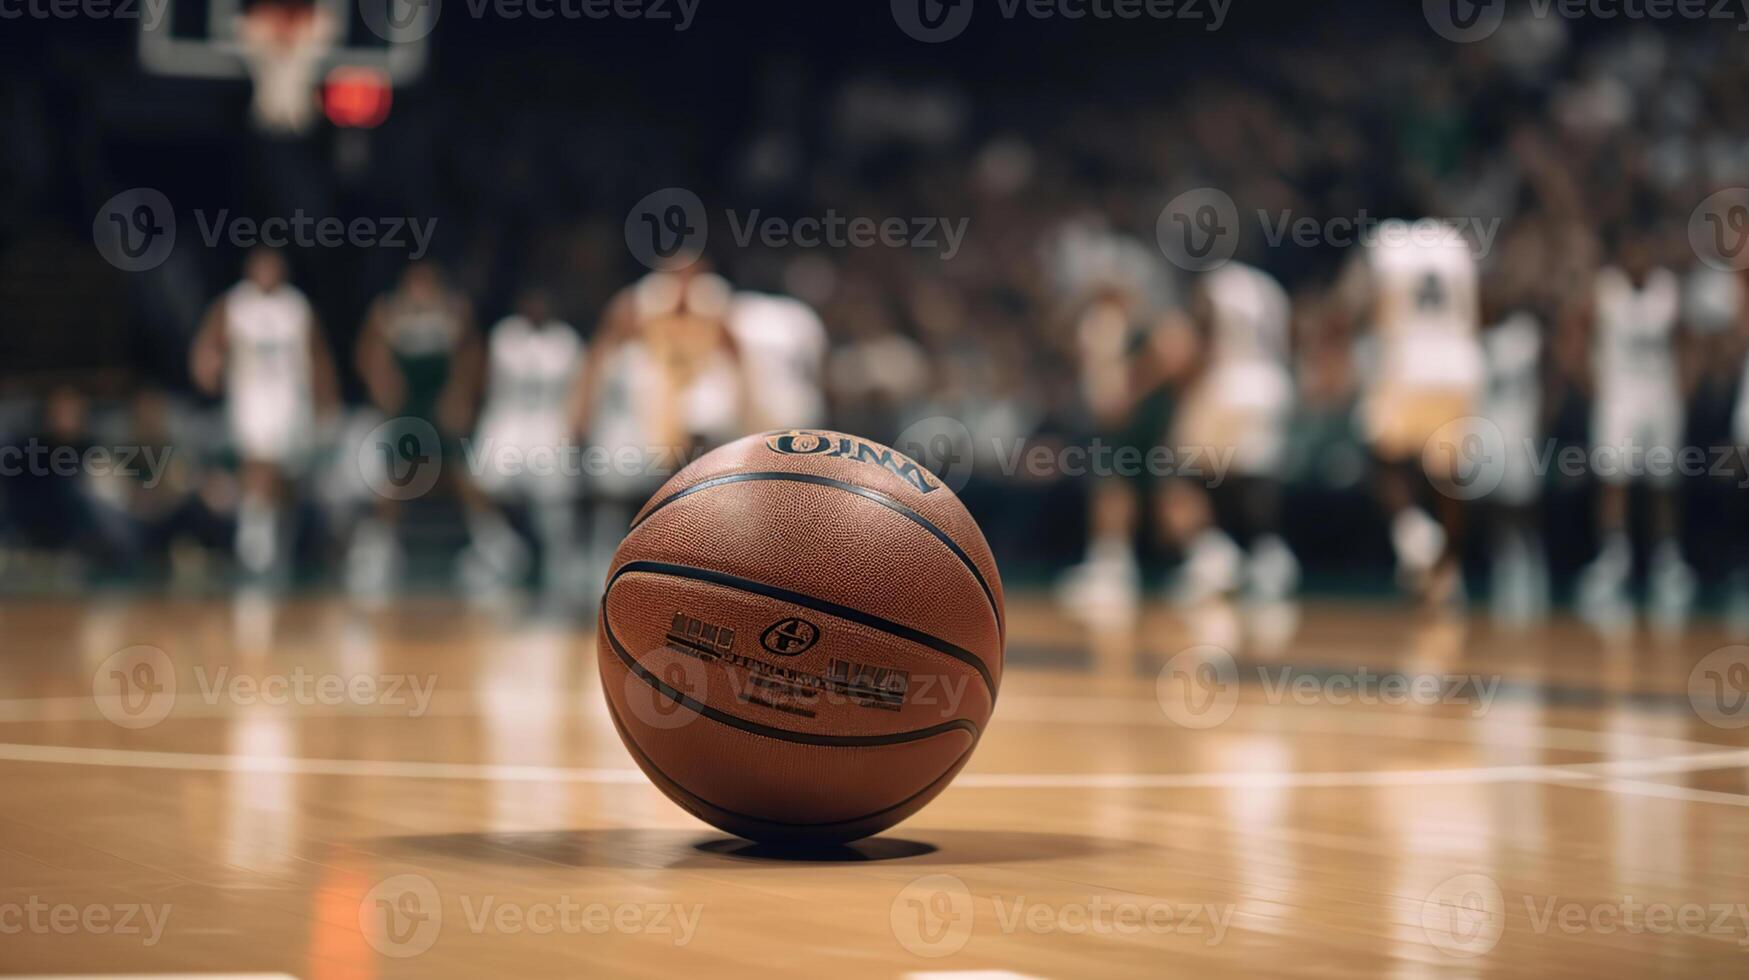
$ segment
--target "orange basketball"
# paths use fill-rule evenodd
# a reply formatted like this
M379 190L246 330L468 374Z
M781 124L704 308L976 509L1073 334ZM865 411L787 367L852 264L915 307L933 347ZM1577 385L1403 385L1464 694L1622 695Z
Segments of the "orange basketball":
M646 774L685 810L726 831L758 841L840 842L871 835L902 821L935 797L967 762L991 713L1003 669L1003 593L995 564L980 530L950 488L913 460L869 440L827 430L791 430L747 437L707 454L670 479L638 513L610 568L597 628L601 674L611 716L628 749Z

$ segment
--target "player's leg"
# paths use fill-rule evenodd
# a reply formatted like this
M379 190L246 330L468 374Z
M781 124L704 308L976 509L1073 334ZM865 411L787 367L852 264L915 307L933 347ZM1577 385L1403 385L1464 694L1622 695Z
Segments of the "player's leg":
M1241 585L1245 554L1216 517L1215 494L1231 490L1230 485L1212 491L1201 482L1186 477L1164 481L1156 495L1159 523L1168 541L1184 554L1184 559L1171 589L1172 598L1177 603L1190 605L1233 594Z

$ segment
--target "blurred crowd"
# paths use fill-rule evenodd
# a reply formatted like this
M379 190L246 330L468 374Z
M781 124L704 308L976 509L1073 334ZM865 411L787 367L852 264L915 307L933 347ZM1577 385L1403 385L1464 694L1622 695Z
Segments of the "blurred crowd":
M214 354L201 355L202 325L254 256L192 241L153 273L119 274L67 242L83 230L21 197L54 190L67 216L89 215L107 193L69 187L49 162L66 146L42 110L69 96L45 83L17 90L5 113L15 207L5 229L7 293L44 269L23 254L70 255L59 302L34 298L46 322L7 372L3 441L10 447L171 447L160 469L80 467L72 478L29 467L0 476L0 552L34 583L49 562L65 577L236 574L278 566L305 577L376 582L409 573L396 548L428 547L471 588L511 572L567 582L557 564L537 572L512 539L577 538L579 582L651 483L579 477L556 509L489 485L441 485L391 518L357 461L368 432L406 411L372 345L384 307L420 290L444 296L445 333L478 338L464 394L426 413L443 441L481 433L494 403L492 341L510 323L560 326L578 339L562 395L542 395L573 427L548 438L704 446L765 425L828 425L892 443L965 476L963 493L1011 579L1044 583L1094 559L1102 519L1098 475L1013 467L1011 446L1085 446L1129 420L1152 426L1132 441L1166 444L1196 356L1193 307L1202 273L1173 264L1157 241L1163 206L1182 193L1213 188L1235 203L1235 259L1278 280L1287 296L1285 350L1294 400L1279 461L1279 532L1313 588L1373 588L1390 581L1394 531L1375 506L1359 422L1366 318L1343 316L1342 281L1362 243L1339 230L1390 219L1444 218L1471 226L1482 326L1513 321L1528 333L1534 435L1565 447L1592 443L1595 282L1606 267L1668 270L1680 287L1679 372L1684 445L1744 444L1745 309L1741 277L1701 262L1690 242L1690 217L1712 192L1749 182L1749 41L1723 24L1676 31L1524 17L1477 44L1451 45L1424 29L1251 43L1173 71L1146 54L1121 55L1075 84L918 68L821 71L804 57L761 64L731 114L711 115L646 94L580 116L562 75L508 78L499 63L455 59L404 94L383 130L292 139L239 135L210 147L225 173L183 190L163 166L108 160L82 179L113 188L164 184L178 201L239 202L241 212L434 216L439 224L431 259L416 264L381 250L301 249L272 260L307 300L333 384L308 417L307 446L271 480L250 477ZM702 411L723 424L655 423L617 433L608 423L638 391L624 320L721 320L737 373ZM1674 541L1702 596L1725 597L1748 546L1738 460L1640 507L1640 552ZM1548 472L1516 503L1536 529L1555 590L1579 589L1622 527L1593 478ZM751 214L790 222L829 214L965 222L966 236L949 258L939 244L819 248L735 237L733 224ZM648 275L625 244L627 208L663 185L695 189L711 222L704 272ZM1171 509L1132 505L1124 525L1142 582L1167 579L1194 555ZM819 401L765 414L744 410L764 370L757 334L783 326ZM1115 315L1164 367L1146 384L1093 371L1095 316ZM730 304L760 297L795 304L734 323ZM1466 559L1481 579L1497 539L1475 533ZM643 356L707 359L720 348L674 354L646 336ZM1303 218L1319 232L1273 241L1271 231ZM284 544L263 545L263 500ZM1144 394L1167 405L1140 413Z

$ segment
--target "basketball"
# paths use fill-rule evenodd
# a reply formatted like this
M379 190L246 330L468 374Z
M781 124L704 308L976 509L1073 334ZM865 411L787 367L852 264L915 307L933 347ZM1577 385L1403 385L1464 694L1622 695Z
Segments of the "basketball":
M674 476L640 510L613 559L600 606L598 640L602 682L613 722L638 765L678 805L722 830L760 842L840 843L878 833L916 812L943 790L968 760L990 716L1003 670L1004 598L995 562L979 528L949 487L918 463L885 446L837 431L791 430L748 436L706 454Z

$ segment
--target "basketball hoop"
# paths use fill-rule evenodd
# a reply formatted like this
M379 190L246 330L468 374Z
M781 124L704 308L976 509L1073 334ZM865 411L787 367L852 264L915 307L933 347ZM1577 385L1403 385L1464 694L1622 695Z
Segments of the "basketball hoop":
M328 73L323 92L323 107L330 122L335 126L345 128L372 129L382 124L388 116L392 102L392 86L386 73L371 68L339 66Z
M247 8L238 18L237 33L240 52L254 84L252 118L261 131L283 135L303 135L314 122L318 107L315 90L319 67L329 53L338 34L338 26L333 16L319 6L278 0L264 0Z

